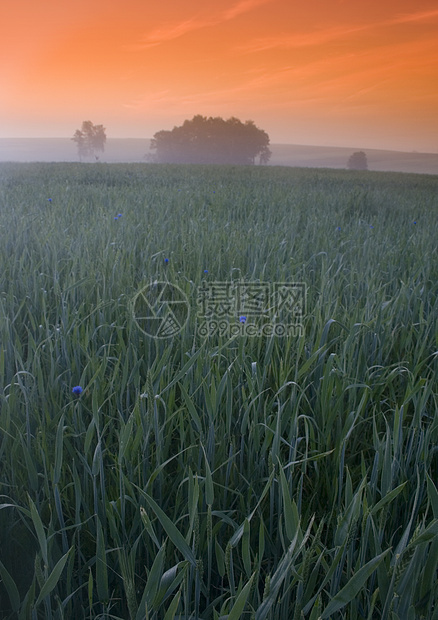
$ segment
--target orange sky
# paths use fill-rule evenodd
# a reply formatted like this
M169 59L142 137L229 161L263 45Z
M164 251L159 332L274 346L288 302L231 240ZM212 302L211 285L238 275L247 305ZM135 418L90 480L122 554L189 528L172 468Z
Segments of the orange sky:
M196 114L250 119L269 134L272 142L411 150L438 152L438 6L436 0L299 0L67 0L0 0L0 137L71 137L84 119L106 126L108 137L131 137L148 138L161 129L170 129Z

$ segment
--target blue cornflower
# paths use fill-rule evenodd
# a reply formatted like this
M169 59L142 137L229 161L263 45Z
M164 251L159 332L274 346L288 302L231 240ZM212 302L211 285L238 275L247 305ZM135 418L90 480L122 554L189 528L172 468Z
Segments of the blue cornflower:
M337 228L338 231L341 231L341 227L339 225Z
M247 317L245 316L240 316L239 318L239 322L241 323L245 323L247 319Z
M80 386L76 386L72 388L72 393L76 395L80 395L83 391L82 387Z
M50 198L48 198L48 202L52 202L52 199Z
M117 221L119 219L118 216L114 216L114 220Z
M122 215L120 212L117 217L120 218L122 217Z
M204 269L204 273L207 274L208 273L208 269Z
M413 223L415 226L417 222L415 221Z
M165 258L164 261L166 264L170 261L169 260L168 258Z

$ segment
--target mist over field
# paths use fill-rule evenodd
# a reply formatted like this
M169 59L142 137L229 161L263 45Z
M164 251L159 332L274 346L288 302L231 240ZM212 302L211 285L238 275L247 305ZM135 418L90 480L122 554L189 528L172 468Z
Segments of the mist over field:
M31 162L78 162L77 148L70 138L2 138L0 142L0 161ZM274 143L270 145L272 155L268 165L277 166L311 167L320 168L347 168L348 157L362 146L350 147L312 146ZM379 171L408 172L430 174L438 174L438 154L371 149L361 149L366 152L369 170ZM105 147L105 151L98 160L108 163L135 163L151 161L152 153L149 149L150 141L146 139L126 139L108 138Z

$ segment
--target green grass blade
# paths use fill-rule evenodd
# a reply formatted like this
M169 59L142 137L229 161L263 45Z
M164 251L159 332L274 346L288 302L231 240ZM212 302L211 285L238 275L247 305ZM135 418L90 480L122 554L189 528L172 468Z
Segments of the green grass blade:
M96 514L96 527L97 531L96 548L96 553L95 557L96 561L96 587L99 600L104 603L108 602L109 598L108 575L107 563L105 549L105 541L102 526L99 518Z
M275 603L277 597L282 584L286 578L289 572L290 565L293 559L294 552L297 544L299 531L297 530L294 537L287 551L284 555L270 581L270 590L268 595L262 602L258 608L255 615L255 620L264 620L269 617L270 612Z
M404 482L394 489L388 493L380 500L369 510L369 514L374 515L383 507L387 504L394 500L404 488L408 482Z
M205 484L205 500L208 505L212 506L214 502L214 489L212 475L209 463L207 457L204 447L203 449L205 462L206 473Z
M47 568L48 564L47 541L44 531L44 528L39 514L33 501L28 494L28 498L30 506L31 517L34 525L41 551L44 564Z
M181 595L181 591L178 591L178 592L172 600L164 617L164 620L174 620L175 616L179 603Z
M40 591L39 595L35 604L36 607L49 595L56 586L60 578L66 562L73 548L70 548L65 555L62 556L55 566L45 582L42 587Z
M155 501L148 494L141 490L140 489L142 495L156 515L170 539L186 560L188 560L192 566L196 568L196 559L191 549L182 535L173 523Z
M158 590L153 602L154 609L158 610L160 605L171 595L186 577L189 564L186 560L180 562L164 572L161 577Z
M438 520L438 492L436 487L434 483L430 477L426 471L427 493L432 507L434 518Z
M299 530L298 537L298 544L301 544L302 538L303 538L302 533L299 527L299 516L297 507L295 502L291 499L287 482L283 469L280 462L278 462L279 468L280 483L283 503L283 511L286 533L289 541L292 541L298 529Z
M250 578L251 574L251 563L250 540L250 522L245 518L242 539L242 560L247 578Z
M147 580L137 612L136 620L142 620L144 616L144 608L151 609L154 600L156 596L163 573L163 569L166 550L166 543L164 543L159 550L154 560L151 568L149 572Z
M242 616L255 576L255 573L253 573L248 582L242 589L236 599L232 607L228 616L227 620L239 620Z
M20 605L20 598L18 590L16 585L14 581L9 573L6 568L0 560L0 574L1 578L9 597L13 611L16 613L19 611Z
M247 519L248 519L249 523L252 519L258 508L261 504L266 495L270 489L275 475L275 471L272 471L263 490L257 503L255 507ZM239 526L234 534L230 540L231 547L235 547L240 540L243 534L243 530L245 522L245 521Z
M64 414L62 414L61 418L58 425L55 442L55 462L54 467L53 482L55 485L59 483L61 472L63 460L63 448L64 440L63 442L64 420Z
M355 598L358 593L365 584L367 580L384 558L390 551L390 548L384 552L371 560L356 572L346 585L335 595L327 606L323 611L321 615L321 620L325 620L331 617L335 613L341 609Z

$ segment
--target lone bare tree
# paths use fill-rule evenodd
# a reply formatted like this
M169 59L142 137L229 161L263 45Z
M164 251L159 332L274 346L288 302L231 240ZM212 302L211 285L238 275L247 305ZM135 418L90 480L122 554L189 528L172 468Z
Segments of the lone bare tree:
M92 157L94 156L97 161L100 157L95 153L103 153L105 146L106 139L105 128L101 125L95 125L90 121L84 121L80 130L77 129L72 139L76 143L80 160L87 157Z

